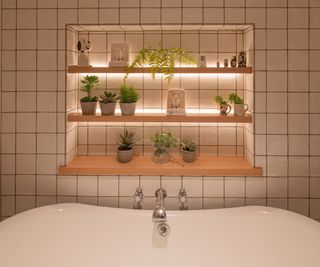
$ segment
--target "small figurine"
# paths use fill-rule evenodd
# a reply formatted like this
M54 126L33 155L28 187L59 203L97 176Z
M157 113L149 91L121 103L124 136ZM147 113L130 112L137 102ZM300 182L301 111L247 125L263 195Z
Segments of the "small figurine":
M237 63L236 56L233 56L231 60L231 67L235 68L237 65Z
M216 65L218 69L220 66L220 62L218 60Z
M167 104L167 115L184 115L186 114L185 107L185 90L181 88L170 88L172 89L168 89Z
M238 67L246 67L247 60L246 57L246 53L247 52L241 51L239 55L238 63Z
M207 66L206 57L204 56L200 56L198 64L198 67L202 68L206 68Z
M82 39L79 40L77 44L77 48L79 52L78 59L78 65L83 66L87 66L89 65L89 61L87 55L86 57L85 51L88 51L90 49L91 45L90 41L82 38Z
M115 43L117 44L112 44L111 51L111 60L109 63L109 67L122 67L127 66L127 65L129 61L129 45L126 43Z
M228 67L229 63L228 64L228 59L224 59L224 67Z

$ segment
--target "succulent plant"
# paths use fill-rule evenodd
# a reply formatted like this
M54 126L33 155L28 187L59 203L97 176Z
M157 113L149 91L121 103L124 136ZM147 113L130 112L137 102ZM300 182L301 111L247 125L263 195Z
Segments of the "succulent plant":
M116 103L119 98L116 93L114 93L110 91L104 91L103 94L99 95L100 99L101 98L100 102L105 103Z
M187 139L181 142L181 148L185 151L193 152L197 150L197 143L190 139Z
M119 133L118 136L118 149L121 150L131 150L136 142L134 136L135 136L135 132L133 131L128 131L126 128L123 133L124 134Z
M92 76L87 75L81 80L82 86L81 90L87 93L87 96L84 97L79 100L82 102L95 102L99 99L98 98L97 96L91 96L91 93L92 89L100 83L99 77L94 75Z

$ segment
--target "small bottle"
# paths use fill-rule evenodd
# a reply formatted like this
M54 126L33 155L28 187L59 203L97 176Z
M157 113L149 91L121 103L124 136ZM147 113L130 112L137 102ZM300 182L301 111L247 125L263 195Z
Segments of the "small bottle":
M231 67L235 68L237 65L237 61L236 56L233 56L231 62Z
M224 67L228 67L229 63L228 64L228 59L224 59Z
M220 68L220 62L218 60L216 64L217 68Z

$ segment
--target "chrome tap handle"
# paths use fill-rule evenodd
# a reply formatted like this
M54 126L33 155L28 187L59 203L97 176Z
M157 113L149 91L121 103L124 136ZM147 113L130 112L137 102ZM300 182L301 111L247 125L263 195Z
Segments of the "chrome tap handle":
M155 196L157 199L158 200L163 200L167 197L167 193L165 189L160 188L155 191Z

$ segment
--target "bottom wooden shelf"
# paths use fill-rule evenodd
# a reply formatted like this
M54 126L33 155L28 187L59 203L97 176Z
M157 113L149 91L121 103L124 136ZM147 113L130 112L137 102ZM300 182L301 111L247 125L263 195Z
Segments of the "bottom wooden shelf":
M262 176L262 169L252 167L246 159L242 157L224 157L200 156L197 161L190 163L184 163L180 157L174 158L170 162L163 164L158 164L153 161L151 156L141 156L135 157L130 163L118 163L116 156L77 156L71 163L66 166L61 166L59 169L59 174L64 175L145 175L188 176Z

